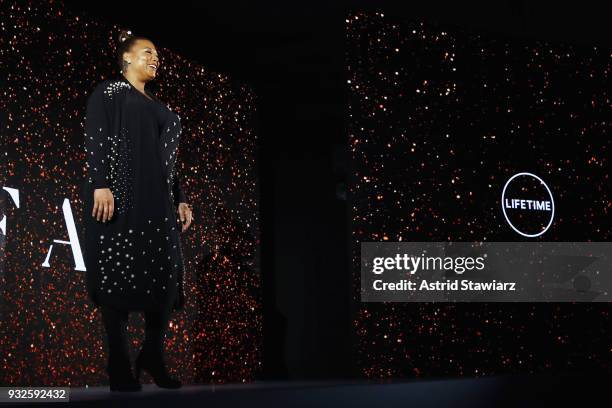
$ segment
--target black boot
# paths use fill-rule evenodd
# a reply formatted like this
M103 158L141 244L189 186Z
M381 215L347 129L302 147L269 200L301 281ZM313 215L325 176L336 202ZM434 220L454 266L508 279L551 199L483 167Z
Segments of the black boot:
M152 377L157 387L174 389L182 387L181 381L170 376L166 369L162 354L160 351L149 351L143 348L139 354L135 362L136 377L136 381L139 381L141 370L148 372Z
M134 378L129 361L129 360L124 357L116 358L118 357L110 357L107 366L107 370L109 377L110 391L140 391L142 387L138 380Z
M124 310L119 310L105 304L101 309L103 321L107 333L109 350L108 355L108 363L106 368L109 378L109 382L111 391L138 391L142 389L140 383L134 378L130 362L127 344L126 328L128 321L128 312Z

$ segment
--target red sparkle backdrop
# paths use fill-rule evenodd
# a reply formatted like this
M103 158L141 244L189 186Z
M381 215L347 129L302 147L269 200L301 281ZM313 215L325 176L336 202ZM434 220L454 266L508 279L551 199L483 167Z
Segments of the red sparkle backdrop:
M0 230L0 385L86 386L106 383L106 345L99 311L90 303L85 291L85 271L78 268L83 210L79 195L85 172L84 119L86 98L98 82L118 75L114 47L119 27L67 12L59 1L43 2L1 2L0 9L0 155L1 159ZM256 137L253 127L256 97L248 87L194 63L156 44L164 63L154 83L156 95L181 116L183 129L177 164L177 174L194 210L194 224L181 236L186 263L185 287L186 309L173 314L166 336L166 358L171 372L178 374L185 383L242 382L253 380L261 364L262 311L260 294L258 196L255 155ZM131 313L129 329L131 354L136 354L144 333L143 314Z
M610 305L606 303L489 303L360 303L360 243L368 241L522 241L504 219L500 205L502 188L510 176L522 171L533 171L547 181L555 197L556 213L554 223L539 241L607 241L611 238L609 164L611 117L612 51L607 49L546 43L418 22L404 22L383 13L352 13L347 19L347 87L349 95L348 120L353 171L351 184L355 314L353 320L357 364L366 377L421 376L477 376L493 374L609 370L612 366Z

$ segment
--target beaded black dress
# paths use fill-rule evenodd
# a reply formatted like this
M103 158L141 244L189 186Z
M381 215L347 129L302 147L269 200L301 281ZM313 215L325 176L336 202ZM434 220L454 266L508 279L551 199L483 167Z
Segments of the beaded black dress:
M184 264L180 238L180 223L177 210L178 203L188 201L175 175L175 166L181 129L180 117L157 98L150 99L133 86L124 76L116 79L107 79L98 84L88 98L85 122L85 150L87 157L87 174L82 189L84 208L84 256L86 271L87 293L95 306L108 305L119 309L133 311L178 310L184 307L184 290L183 286ZM92 217L94 189L110 188L114 198L114 215L106 224Z

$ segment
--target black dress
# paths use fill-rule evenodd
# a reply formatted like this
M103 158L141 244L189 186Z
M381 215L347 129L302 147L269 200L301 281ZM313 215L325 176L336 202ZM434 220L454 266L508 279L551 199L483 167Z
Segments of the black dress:
M107 305L123 310L140 311L178 310L184 307L184 290L183 286L184 266L181 244L179 239L180 227L177 210L178 202L188 202L175 176L175 165L181 128L180 117L161 101L148 98L122 76L117 79L104 80L97 85L88 99L85 123L85 151L87 155L87 174L83 188L85 241L84 254L88 295L96 306ZM92 217L94 189L108 187L114 196L114 215L105 223Z

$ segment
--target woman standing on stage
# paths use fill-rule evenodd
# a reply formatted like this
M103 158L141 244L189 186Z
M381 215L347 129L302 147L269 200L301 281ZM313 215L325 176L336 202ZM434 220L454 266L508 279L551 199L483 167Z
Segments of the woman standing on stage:
M179 388L182 382L169 376L163 358L164 333L172 311L182 309L184 305L184 290L183 285L184 265L179 230L186 231L193 219L192 210L174 172L181 129L180 117L145 88L146 83L155 78L160 65L160 59L154 44L144 37L131 36L129 31L122 31L117 48L121 74L118 78L105 80L99 83L88 98L85 128L85 149L87 156L87 178L83 189L85 208L85 257L88 295L95 305L100 308L107 336L109 353L107 369L111 390L129 391L142 389L138 380L141 370L149 371L158 387ZM143 347L135 362L136 376L132 373L127 344L126 330L129 311L144 311L146 324Z

